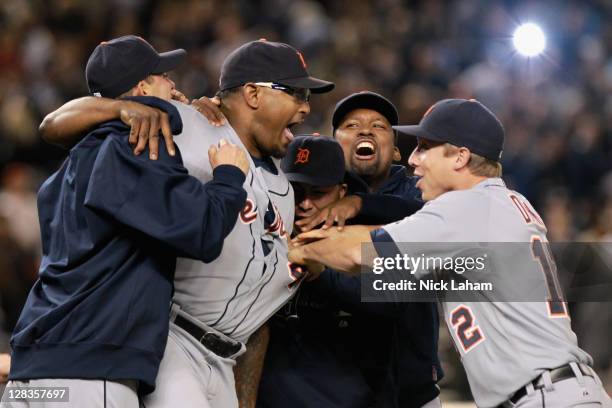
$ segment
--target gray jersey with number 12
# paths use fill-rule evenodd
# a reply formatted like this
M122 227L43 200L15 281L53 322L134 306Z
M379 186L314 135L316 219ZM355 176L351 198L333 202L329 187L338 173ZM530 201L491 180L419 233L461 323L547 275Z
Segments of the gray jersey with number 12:
M546 302L555 278L553 273L547 280L544 268L550 268L546 235L546 228L535 210L523 196L506 188L500 178L489 178L470 189L448 192L427 203L422 210L400 221L383 227L400 248L405 242L418 257L422 252L429 256L453 256L458 243L524 243L519 245L503 244L507 250L491 259L487 278L506 299L513 299L513 291L527 286L542 293L542 301L475 301L473 297L460 301L444 302L443 306L446 323L462 359L476 403L482 407L493 407L509 399L515 391L537 377L545 370L563 366L570 362L592 363L591 357L577 346L577 338L572 330L565 302ZM463 277L468 281L477 281L478 277L467 271ZM426 270L416 273L420 279L431 278ZM424 243L449 243L445 250L445 245L429 245ZM487 299L487 293L481 293L483 300Z

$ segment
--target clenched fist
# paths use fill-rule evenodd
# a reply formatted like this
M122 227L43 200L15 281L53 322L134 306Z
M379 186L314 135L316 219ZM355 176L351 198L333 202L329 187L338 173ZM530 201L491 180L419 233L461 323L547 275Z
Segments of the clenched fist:
M208 152L211 166L213 170L218 166L224 164L236 166L247 176L249 169L249 163L245 150L236 145L228 142L224 139L221 139L217 145L211 145Z

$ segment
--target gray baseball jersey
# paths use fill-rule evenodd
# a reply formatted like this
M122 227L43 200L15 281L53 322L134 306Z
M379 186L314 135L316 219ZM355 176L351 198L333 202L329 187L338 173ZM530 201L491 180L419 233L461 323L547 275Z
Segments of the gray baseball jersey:
M546 302L546 289L556 277L551 276L547 279L541 263L537 260L546 247L546 228L535 210L523 196L506 188L500 178L490 178L467 190L448 192L429 202L417 213L400 221L382 227L396 243L411 243L410 248L416 248L423 243L457 243L461 242L498 243L522 242L531 244L515 246L509 253L494 261L487 280L501 289L515 290L516 282L527 281L542 288L542 302L443 302L446 323L463 361L473 395L478 406L493 407L507 400L513 393L548 369L552 369L573 362L592 364L592 358L577 346L577 339L570 326L570 320L563 302ZM452 253L445 253L444 246L422 244L416 255L433 247L437 254L425 253L430 256L452 256ZM524 259L526 267L517 268L516 259ZM466 272L463 277L468 281L478 279ZM429 272L421 271L417 275Z
M222 253L216 260L207 264L187 259L178 259L176 268L174 300L189 314L202 322L239 341L244 341L294 294L299 282L299 277L292 273L288 266L287 253L287 240L292 231L294 212L294 195L290 184L280 169L278 160L274 160L277 171L276 175L258 166L250 159L250 170L244 185L248 195L247 202L234 228L225 240ZM175 140L180 149L184 164L190 174L204 182L212 180L212 171L207 155L208 147L223 138L244 148L243 144L229 124L217 128L209 124L207 119L190 106L174 103L180 113L183 123L183 131Z

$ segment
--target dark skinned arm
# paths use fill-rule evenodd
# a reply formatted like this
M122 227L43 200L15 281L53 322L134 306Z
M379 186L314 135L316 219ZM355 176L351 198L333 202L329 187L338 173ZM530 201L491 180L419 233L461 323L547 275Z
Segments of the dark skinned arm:
M89 96L77 99L68 102L53 112L47 115L39 127L42 137L46 142L66 148L73 146L90 130L99 124L111 120L120 119L131 127L129 142L134 148L134 153L138 155L143 151L148 143L151 159L156 159L158 155L159 135L160 128L170 155L175 155L174 145L167 114L155 108L147 106L131 101L94 97Z
M134 148L134 153L138 155L148 146L151 159L156 160L158 156L159 132L161 130L169 154L173 156L175 152L167 114L157 109L130 101L119 100L95 97L90 96L72 100L46 116L38 128L44 141L65 148L70 148L80 141L82 137L98 124L111 120L120 119L131 127L129 142ZM216 98L202 97L194 100L190 103L215 126L221 126L225 123L225 119L219 108L220 100ZM189 105L188 99L179 90L172 90L172 99Z
M266 323L251 335L246 345L246 352L237 359L237 363L234 368L235 384L239 405L240 408L255 408L257 399L257 395L270 335L269 326Z

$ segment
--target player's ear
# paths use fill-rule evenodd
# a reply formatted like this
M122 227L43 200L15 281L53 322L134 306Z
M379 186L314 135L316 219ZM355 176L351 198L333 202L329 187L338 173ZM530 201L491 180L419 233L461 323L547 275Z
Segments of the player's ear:
M401 155L401 153L398 147L396 145L394 148L392 160L396 162L400 162L402 158Z
M142 80L138 82L138 84L133 88L132 95L133 96L145 96L150 95L151 89L150 85L146 80Z
M459 170L460 169L467 166L469 162L471 157L471 153L470 150L464 147L460 147L457 151L457 154L455 164L455 169Z
M260 90L261 88L257 86L252 83L248 83L242 86L242 95L244 100L247 105L253 109L259 108L261 95Z

